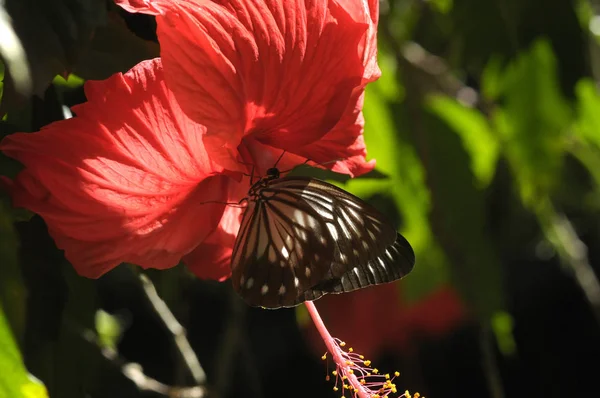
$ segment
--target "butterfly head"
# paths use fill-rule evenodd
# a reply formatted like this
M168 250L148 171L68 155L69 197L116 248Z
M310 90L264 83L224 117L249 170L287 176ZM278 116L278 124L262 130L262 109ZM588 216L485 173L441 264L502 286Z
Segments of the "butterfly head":
M266 173L266 177L265 178L269 180L272 180L280 178L280 170L274 167L273 168L269 168Z

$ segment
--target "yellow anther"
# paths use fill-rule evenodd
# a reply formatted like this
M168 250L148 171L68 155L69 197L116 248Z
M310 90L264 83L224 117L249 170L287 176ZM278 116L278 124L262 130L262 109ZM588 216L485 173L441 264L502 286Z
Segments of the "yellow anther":
M360 380L361 385L365 385L366 383L367 382L363 379Z
M334 386L333 389L333 391L338 391L338 387Z
M345 376L344 374L342 377L342 380L346 380L347 378L346 374Z
M337 376L337 372L335 369L333 372L332 370L332 375Z
M391 390L392 393L397 393L397 391L396 387L392 387Z
M373 371L374 374L378 374L379 370L376 368L374 368Z
M369 372L368 371L366 375L367 377L372 375L371 374L370 372Z
M411 395L407 389L404 394L406 398L411 398Z
M365 366L370 366L371 362L370 360L365 360L367 361L364 361Z
M373 398L380 398L380 395L378 394L374 394L370 397Z
M348 352L352 353L354 351L352 347L351 346L348 350Z
M322 360L326 360L327 356L327 353L325 353L321 358Z
M353 370L351 369L347 372L350 374L354 374Z
M347 344L346 343L342 341L342 343L341 341L339 345L342 347L343 347Z
M399 377L400 376L400 372L396 371L397 372L394 372L395 377Z
M419 398L420 396L420 395L417 391L414 395L414 398Z
M390 379L390 375L389 374L385 374L385 378L388 379Z
M364 356L363 355L359 355L359 358L362 360L364 360Z

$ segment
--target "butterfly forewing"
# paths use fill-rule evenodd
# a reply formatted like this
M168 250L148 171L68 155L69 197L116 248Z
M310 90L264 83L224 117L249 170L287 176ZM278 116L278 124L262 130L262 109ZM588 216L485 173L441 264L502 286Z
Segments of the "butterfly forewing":
M334 253L334 262L330 268L328 277L341 277L347 270L376 258L395 242L397 233L393 227L387 222L382 214L357 197L331 184L319 180L300 177L292 177L278 180L272 183L269 188L293 193L297 201L309 204L324 220L335 244L331 249Z
M232 280L234 288L249 304L270 308L287 307L295 305L303 293L324 279L335 253L331 251L332 239L328 232L326 224L315 210L306 203L298 202L294 195L284 190L273 190L265 188L255 202L251 203L245 211L232 257Z

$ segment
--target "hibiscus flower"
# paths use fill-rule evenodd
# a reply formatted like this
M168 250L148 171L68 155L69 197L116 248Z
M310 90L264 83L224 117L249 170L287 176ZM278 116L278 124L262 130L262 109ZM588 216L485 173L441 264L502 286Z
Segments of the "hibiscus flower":
M375 163L366 161L361 110L365 85L379 76L376 60L375 32L378 10L377 1L232 0L228 1L117 0L126 10L156 14L162 60L144 61L125 74L118 74L105 81L85 83L87 102L74 108L77 117L49 125L37 133L10 135L0 143L0 149L26 166L10 187L14 204L34 211L45 219L52 237L81 275L96 278L120 263L129 262L145 267L168 268L183 260L199 277L223 280L230 275L229 263L242 209L224 205L228 202L237 202L247 194L250 182L241 173L263 174L284 153L278 166L287 169L309 160L354 176L373 169Z

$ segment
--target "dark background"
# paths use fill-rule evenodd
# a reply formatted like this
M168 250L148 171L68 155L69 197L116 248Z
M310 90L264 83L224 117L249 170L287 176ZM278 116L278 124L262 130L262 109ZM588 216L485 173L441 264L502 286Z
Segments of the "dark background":
M593 0L391 0L382 2L379 32L381 79L368 87L365 108L368 154L378 160L378 173L349 182L344 186L388 214L413 245L418 260L413 273L396 284L315 302L335 335L368 354L380 370L401 372L397 386L430 397L600 397L600 299L594 295L600 258L600 95L595 91L599 74L599 5ZM79 277L55 247L41 219L10 208L6 197L0 208L0 300L27 369L44 383L51 397L66 398L160 397L166 394L143 390L124 374L123 365L139 362L145 375L169 386L194 386L172 336L144 294L138 268L124 264L96 281ZM325 379L326 368L320 357L325 350L303 308L272 311L249 308L232 292L229 282L199 281L181 265L171 270L146 272L182 326L207 375L206 388L210 397L339 397ZM87 15L75 6L79 0L27 1L8 1L5 7L37 68L34 77L39 96L18 96L6 77L2 107L9 114L1 124L1 132L32 131L64 117L62 107L85 101L80 79L50 79L67 69L82 79L102 79L158 54L153 17L128 14L101 0ZM19 165L0 157L0 175L13 176ZM0 369L13 367L5 353L10 341L0 338ZM80 36L67 36L62 28L68 18L78 23ZM45 40L54 40L65 50L59 55L48 50ZM340 177L303 169L302 174L344 180Z

